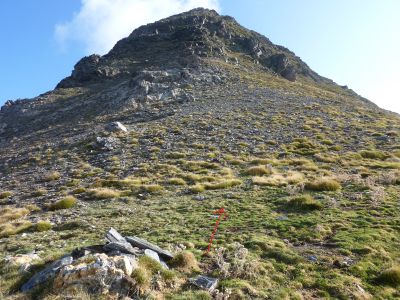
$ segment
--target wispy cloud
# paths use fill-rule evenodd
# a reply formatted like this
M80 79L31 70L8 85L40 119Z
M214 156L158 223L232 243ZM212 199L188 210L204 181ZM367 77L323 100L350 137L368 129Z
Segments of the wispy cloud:
M219 6L218 0L81 0L81 6L79 11L67 22L55 25L55 36L60 46L64 49L68 49L70 44L78 42L84 46L88 54L93 53L103 54L109 51L118 40L130 34L133 30L141 25L147 24L169 16L178 13L198 7L212 8L218 10Z

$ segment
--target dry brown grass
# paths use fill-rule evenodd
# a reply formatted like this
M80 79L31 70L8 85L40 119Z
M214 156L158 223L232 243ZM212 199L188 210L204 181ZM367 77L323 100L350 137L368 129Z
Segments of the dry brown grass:
M120 196L120 192L112 189L106 188L100 188L96 189L93 189L89 190L89 195L92 197L96 199L107 199L116 198Z

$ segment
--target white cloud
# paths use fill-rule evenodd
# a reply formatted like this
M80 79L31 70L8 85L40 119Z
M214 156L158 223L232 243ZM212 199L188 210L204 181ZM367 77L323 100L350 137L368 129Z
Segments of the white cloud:
M104 54L110 50L118 40L129 35L134 29L142 25L147 24L172 15L198 7L203 7L219 10L219 5L218 0L81 0L81 7L78 13L74 14L71 20L65 23L57 24L55 28L55 36L60 45L63 49L67 49L71 42L77 42L84 45L87 54L95 53Z

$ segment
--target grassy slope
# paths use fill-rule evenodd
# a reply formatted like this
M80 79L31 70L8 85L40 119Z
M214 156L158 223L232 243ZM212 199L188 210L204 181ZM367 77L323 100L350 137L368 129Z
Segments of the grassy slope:
M321 89L303 81L294 84L258 71L244 71L212 60L227 69L235 79L228 83L229 88L217 86L207 89L194 89L197 101L180 107L175 115L155 121L129 124L129 119L120 119L132 129L128 135L112 134L122 142L119 149L105 153L92 147L93 138L59 148L38 147L25 163L10 167L1 184L3 191L11 191L1 198L1 256L38 250L44 261L55 258L77 246L101 243L105 231L112 225L125 234L135 234L164 246L190 242L204 272L223 278L219 290L233 289L236 297L273 298L329 297L342 299L373 296L384 299L400 297L395 287L378 280L382 271L398 264L400 244L399 225L400 165L399 118L362 103L338 88ZM230 217L221 223L213 249L239 242L249 249L251 261L258 266L250 277L237 273L222 274L221 269L210 264L211 258L202 256L215 221L210 212L221 207L227 209ZM17 272L3 269L0 274L0 292L6 294L13 290L21 280ZM79 200L75 207L52 211L49 204L71 194ZM165 293L174 299L196 297L184 286ZM340 188L332 191L319 191L321 177L340 183ZM13 197L31 212L26 216L22 211L15 211L15 220L9 216L15 206L6 202ZM50 231L38 232L37 219L55 222ZM290 199L305 196L312 205L303 205ZM202 201L192 199L196 191L206 198Z

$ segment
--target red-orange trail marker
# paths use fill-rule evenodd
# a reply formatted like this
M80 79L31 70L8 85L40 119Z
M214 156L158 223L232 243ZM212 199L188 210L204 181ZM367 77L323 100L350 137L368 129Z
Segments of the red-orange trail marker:
M214 236L218 228L219 224L220 221L222 216L226 216L224 217L224 221L227 217L227 214L224 208L220 208L219 210L214 211L215 214L219 214L218 218L214 227L214 229L210 238L210 239L206 253L207 251L208 253L211 249L211 247L214 237Z

